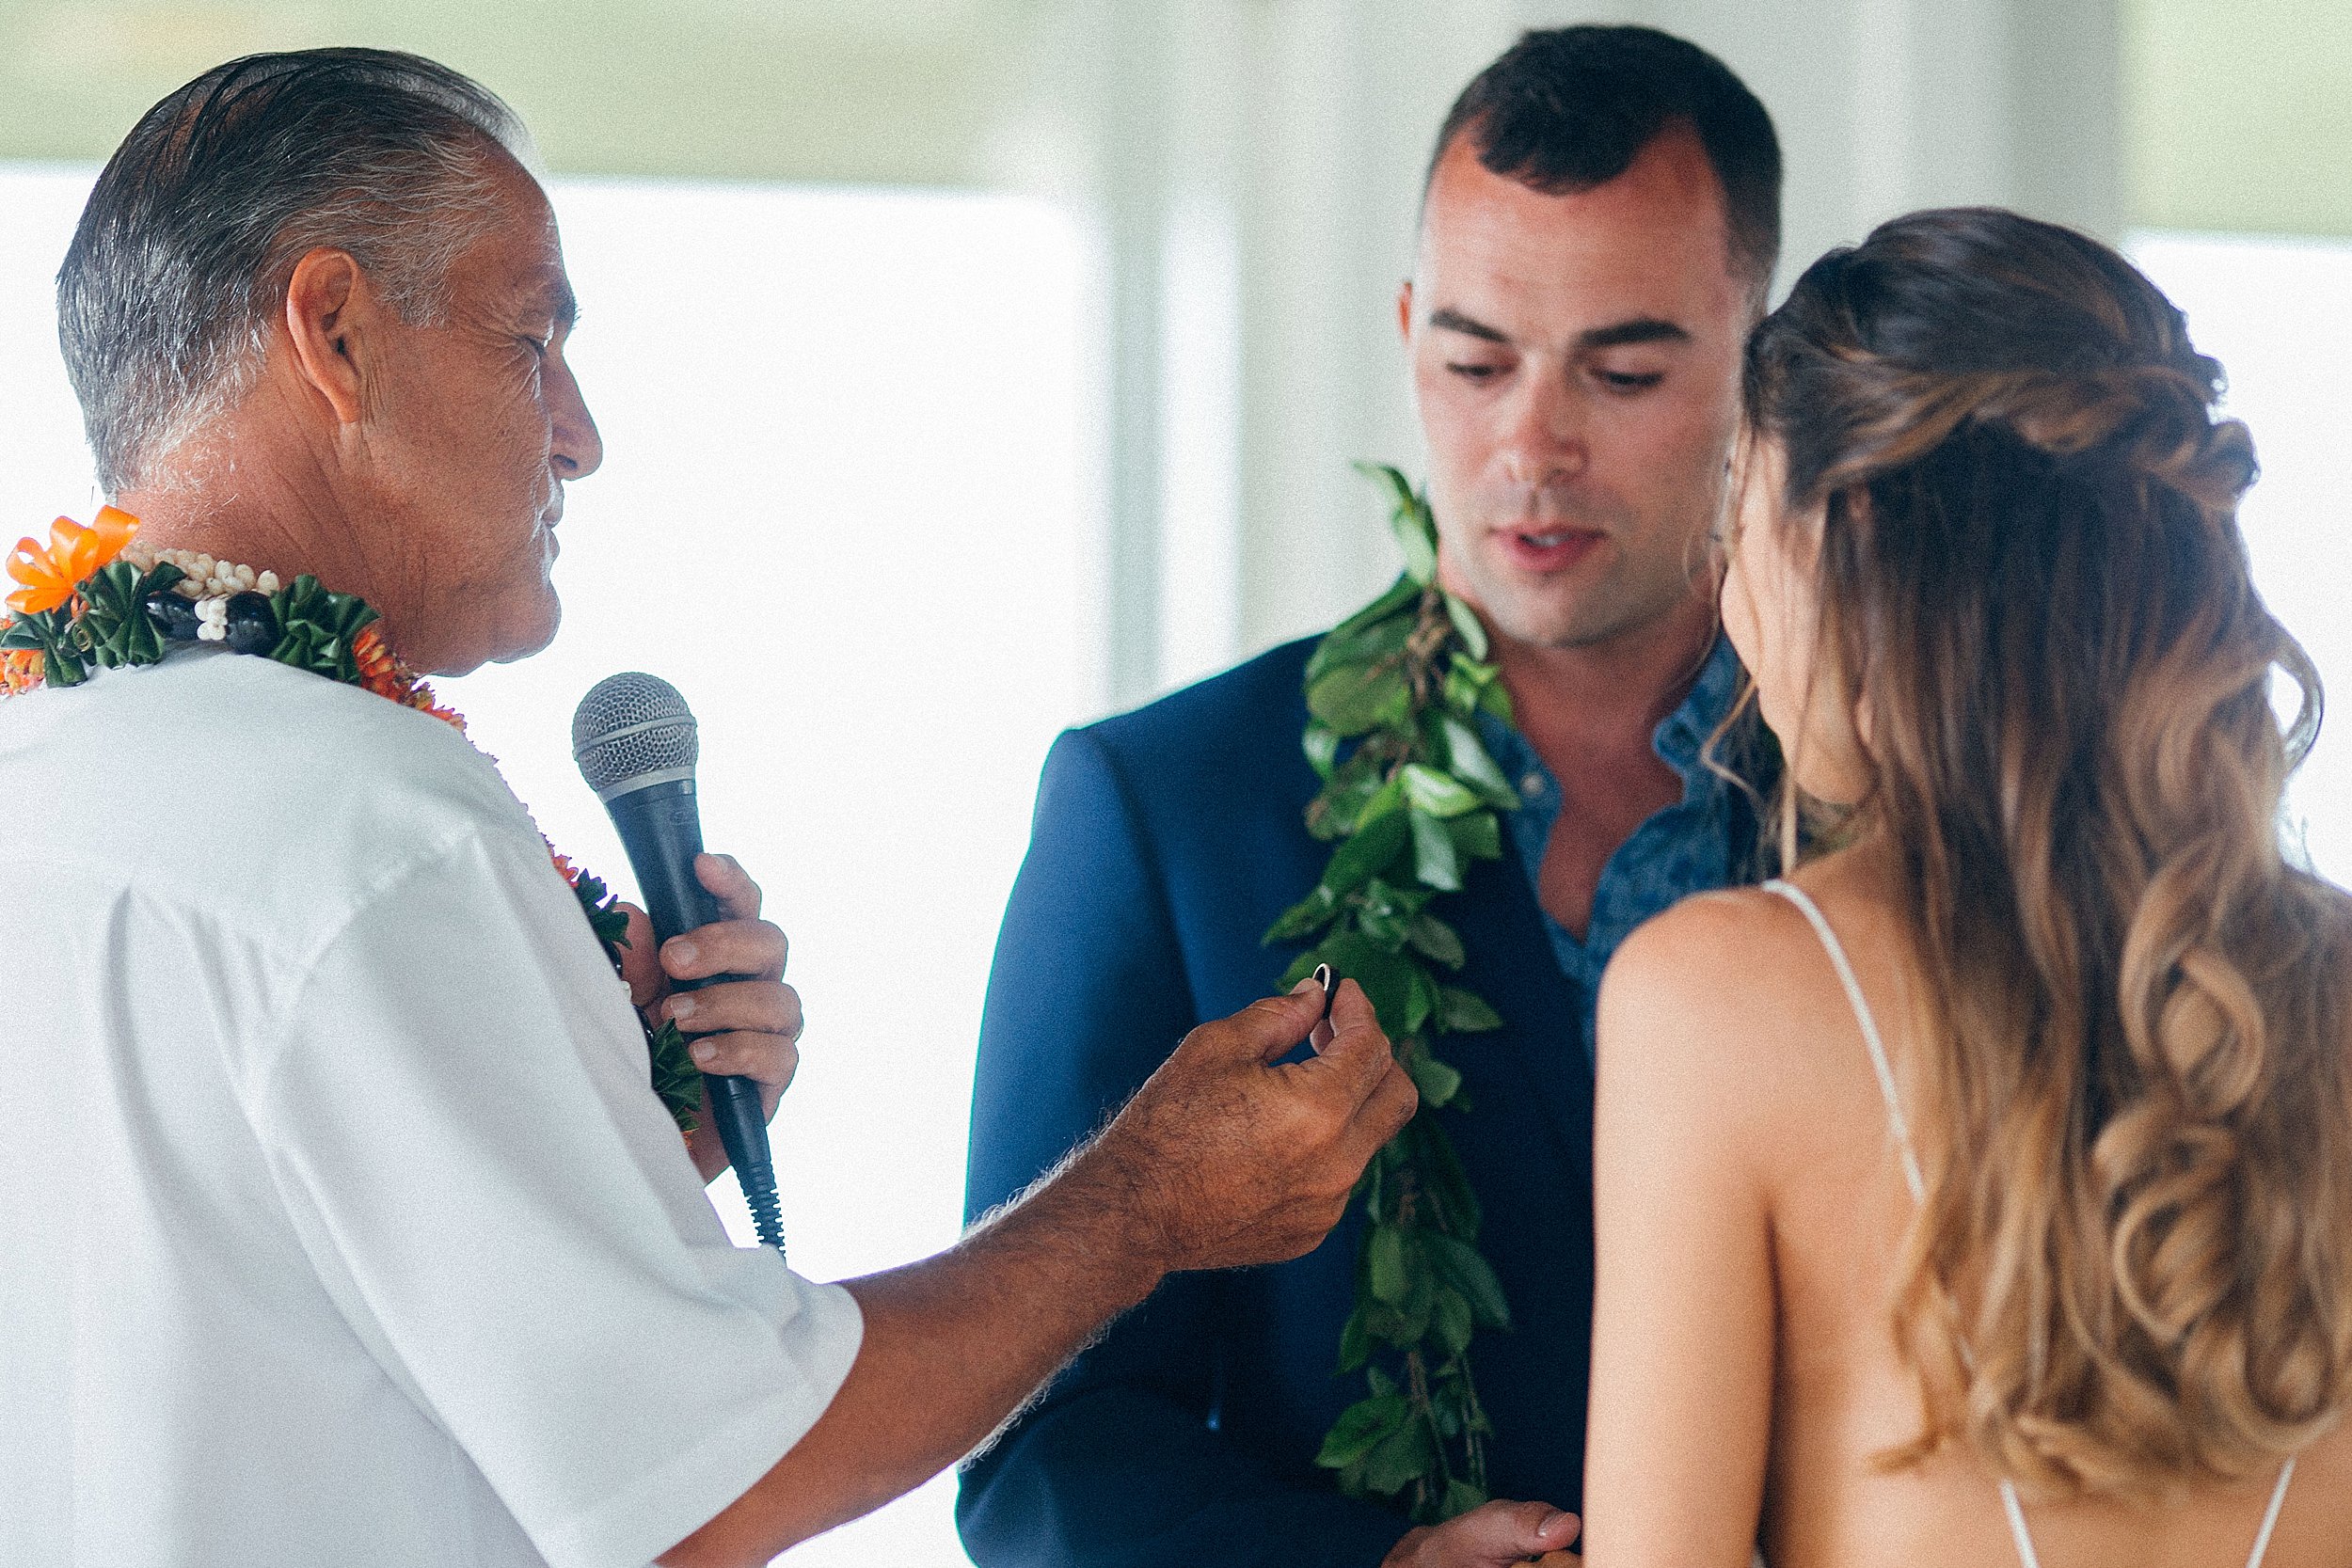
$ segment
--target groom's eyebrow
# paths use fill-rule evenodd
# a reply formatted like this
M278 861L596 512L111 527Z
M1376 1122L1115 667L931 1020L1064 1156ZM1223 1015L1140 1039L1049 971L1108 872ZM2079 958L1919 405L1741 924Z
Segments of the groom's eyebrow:
M1605 326L1590 329L1579 335L1576 345L1580 351L1586 351L1635 344L1658 342L1682 342L1691 341L1691 334L1679 325L1661 318L1638 317Z
M1661 318L1640 316L1581 332L1575 341L1576 352L1589 352L1619 346L1662 342L1686 342L1692 341L1691 333L1678 324ZM1427 319L1430 327L1459 333L1481 341L1507 345L1513 341L1502 331L1449 307L1435 309Z

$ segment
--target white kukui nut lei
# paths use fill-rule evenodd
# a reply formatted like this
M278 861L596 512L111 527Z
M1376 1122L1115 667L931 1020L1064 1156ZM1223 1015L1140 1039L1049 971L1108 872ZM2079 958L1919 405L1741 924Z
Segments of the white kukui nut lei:
M276 573L223 561L205 553L173 548L151 549L135 541L123 549L122 558L145 572L160 562L181 569L184 576L174 591L185 597L199 602L200 614L207 600L223 600L240 592L256 592L265 594L275 594L282 585ZM203 636L205 641L220 641L219 635Z

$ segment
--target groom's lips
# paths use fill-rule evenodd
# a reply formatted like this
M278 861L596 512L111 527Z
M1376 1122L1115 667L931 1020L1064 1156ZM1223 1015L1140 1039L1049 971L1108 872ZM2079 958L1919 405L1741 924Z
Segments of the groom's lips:
M1544 574L1565 571L1576 565L1608 538L1604 531L1574 528L1550 529L1507 529L1499 531L1497 535L1506 558L1515 565L1526 571Z

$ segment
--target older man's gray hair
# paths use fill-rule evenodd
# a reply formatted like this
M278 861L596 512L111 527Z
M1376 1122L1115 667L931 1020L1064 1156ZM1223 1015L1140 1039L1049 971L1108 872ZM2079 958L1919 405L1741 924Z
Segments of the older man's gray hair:
M58 276L59 340L103 488L111 495L150 480L154 464L252 386L295 261L321 246L348 251L404 320L422 325L437 318L449 263L488 228L496 207L492 148L531 161L521 122L497 96L455 71L415 55L359 48L249 55L211 70L156 104L142 118L100 175Z

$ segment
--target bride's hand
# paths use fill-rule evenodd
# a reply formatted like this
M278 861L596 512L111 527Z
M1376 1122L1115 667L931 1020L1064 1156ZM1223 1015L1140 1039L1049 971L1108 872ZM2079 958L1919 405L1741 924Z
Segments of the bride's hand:
M1579 1533L1579 1518L1540 1502L1492 1501L1442 1525L1417 1528L1404 1537L1384 1560L1383 1568L1510 1568L1539 1558L1546 1563L1575 1563L1580 1560L1565 1550Z

